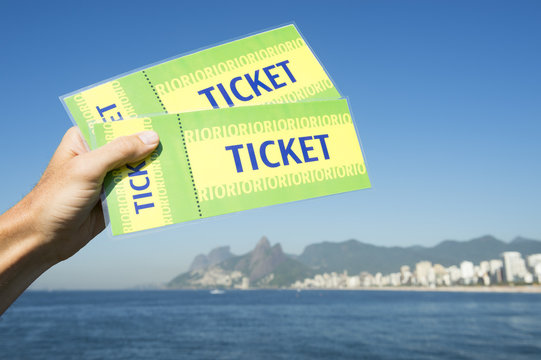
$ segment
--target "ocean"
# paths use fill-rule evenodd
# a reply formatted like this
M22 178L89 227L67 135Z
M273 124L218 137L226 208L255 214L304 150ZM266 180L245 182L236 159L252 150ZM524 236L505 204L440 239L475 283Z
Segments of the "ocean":
M0 359L285 359L541 359L541 294L424 292L406 291L326 291L254 290L250 291L229 291L216 295L203 291L27 291L0 319Z

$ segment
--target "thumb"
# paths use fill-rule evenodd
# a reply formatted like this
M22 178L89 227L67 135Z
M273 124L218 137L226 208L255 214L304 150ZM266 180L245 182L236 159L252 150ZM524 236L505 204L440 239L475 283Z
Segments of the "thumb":
M159 144L159 137L157 133L153 131L145 131L128 136L119 137L99 148L83 155L85 163L90 167L102 175L125 164L134 162L142 159L149 155Z

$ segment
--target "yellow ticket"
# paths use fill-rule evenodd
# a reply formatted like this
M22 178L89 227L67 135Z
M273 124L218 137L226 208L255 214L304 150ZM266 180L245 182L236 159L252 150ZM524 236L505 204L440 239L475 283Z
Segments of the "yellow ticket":
M222 108L244 105L283 103L291 103L311 99L336 99L341 97L327 73L295 26L291 24L153 65L64 96L61 98L72 119L79 126L88 143L95 124L138 117L142 115L162 113L178 113L186 111Z
M96 124L95 130L96 144L101 146L117 137L143 130L154 130L160 135L160 146L150 157L137 163L127 165L108 174L105 180L107 207L113 234L117 235L208 217L265 206L351 191L370 187L366 166L351 114L346 100L332 100L240 107L153 116L125 121Z

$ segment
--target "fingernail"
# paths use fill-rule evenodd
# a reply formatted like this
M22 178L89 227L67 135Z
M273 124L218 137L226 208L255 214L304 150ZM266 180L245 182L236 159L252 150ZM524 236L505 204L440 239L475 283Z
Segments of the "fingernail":
M158 134L154 131L145 131L137 134L137 135L142 142L146 145L151 145L155 144L159 142L159 138Z

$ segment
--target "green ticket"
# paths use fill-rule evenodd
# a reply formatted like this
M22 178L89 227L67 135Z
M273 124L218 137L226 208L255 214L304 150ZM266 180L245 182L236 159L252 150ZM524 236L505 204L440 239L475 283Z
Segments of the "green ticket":
M80 128L86 140L90 143L92 130L95 124L161 113L177 113L196 110L271 103L289 103L312 99L338 99L340 95L328 75L294 25L287 25L157 64L104 82L64 96L62 100L72 119Z
M151 129L160 134L160 144L157 150L143 161L125 166L108 174L105 180L107 210L114 235L123 234L203 218L260 207L351 191L371 187L364 160L352 117L346 99L238 107L145 117L125 121L96 123L94 129L96 144L100 146L120 136Z

